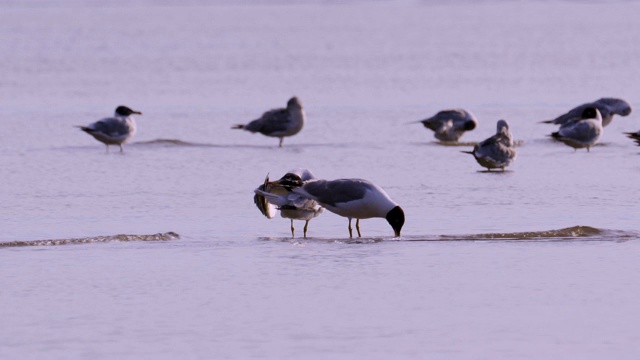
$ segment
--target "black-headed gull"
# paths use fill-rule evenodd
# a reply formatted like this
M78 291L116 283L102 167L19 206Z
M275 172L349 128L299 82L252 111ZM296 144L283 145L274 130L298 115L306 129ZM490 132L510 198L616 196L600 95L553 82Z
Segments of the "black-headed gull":
M473 114L463 109L452 109L448 110L444 110L427 119L419 121L421 123L427 128L434 131L434 137L441 141L453 142L458 141L461 136L467 131L475 129L477 125L477 120Z
M583 111L580 117L563 124L558 131L551 134L553 138L562 142L576 150L579 148L586 148L589 152L591 147L597 144L603 132L602 117L599 111L596 107L586 107Z
M377 217L385 218L393 229L396 237L400 236L402 227L405 221L404 211L397 203L393 201L383 189L368 180L358 179L340 179L336 180L318 180L310 181L296 187L292 186L292 192L316 201L323 207L336 214L349 219L349 235L353 237L351 221L356 218L356 229L359 237L361 237L359 220ZM282 182L286 183L286 179L281 179L272 183L279 186ZM269 195L264 195L269 199Z
M279 146L282 147L284 137L293 136L302 130L305 119L305 115L302 104L297 97L292 97L288 102L286 108L275 109L266 112L258 119L252 121L247 124L239 124L232 127L232 129L241 129L255 133L257 132L270 137L277 137L280 139Z
M600 112L602 119L602 126L605 127L610 124L614 116L615 115L626 116L630 114L632 110L630 104L624 100L615 98L602 98L595 101L578 106L566 113L552 120L542 121L545 123L561 125L576 119L581 119L583 113L586 108L595 107Z
M292 188L301 186L306 182L316 180L315 176L307 169L302 169L298 168L290 171L281 178L277 186L270 182L268 176L265 180L264 184L255 189L254 202L262 214L268 218L274 218L276 210L280 210L281 217L291 219L291 229L292 237L295 237L295 230L293 220L305 220L304 233L306 239L309 221L322 213L324 209L317 202L292 192ZM267 199L263 194L265 193L275 195Z
M505 120L498 120L496 134L481 142L474 146L473 151L462 151L465 153L472 154L476 160L481 166L486 167L490 171L499 168L503 171L506 166L508 166L515 160L517 153L508 124Z
M121 153L123 150L123 144L130 140L135 134L137 130L136 122L131 115L136 114L140 115L143 113L131 109L125 106L118 106L113 117L105 118L98 121L87 126L77 126L83 131L89 134L99 141L105 144L107 153L109 152L109 145L119 145Z

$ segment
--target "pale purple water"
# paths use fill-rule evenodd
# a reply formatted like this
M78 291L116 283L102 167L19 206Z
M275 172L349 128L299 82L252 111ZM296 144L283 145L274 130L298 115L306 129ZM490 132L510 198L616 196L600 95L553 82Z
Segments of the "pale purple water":
M0 358L155 358L269 358L276 359L433 358L440 359L638 358L638 286L640 148L621 133L640 129L636 111L606 127L602 146L576 152L545 137L556 127L536 123L603 95L625 98L636 108L640 91L639 3L509 2L465 3L412 2L268 4L144 3L81 3L72 1L53 4L0 2L0 51L3 55L0 89L0 164L3 170L0 204L1 242L85 238L103 235L178 232L180 240L92 243L77 245L0 248L2 281L0 296ZM306 166L321 178L362 177L379 183L408 213L401 241L390 239L392 231L383 219L362 221L364 242L347 241L347 220L327 212L310 223L308 240L290 240L288 219L264 219L252 203L252 191L269 171L274 179L293 167ZM496 119L507 119L520 146L518 160L503 174L487 174L459 147L439 146L421 125L406 125L448 107L464 107L474 112L481 124L462 141L479 141L494 133ZM251 120L270 108L283 106L292 94L302 98L309 120L301 133L277 149L277 139L230 130L231 125ZM124 155L104 153L104 146L72 126L87 124L111 113L121 103L142 111L138 134ZM560 229L577 225L598 228L594 235L569 241L546 236L542 241L421 241L457 234L457 239L487 239L476 234Z

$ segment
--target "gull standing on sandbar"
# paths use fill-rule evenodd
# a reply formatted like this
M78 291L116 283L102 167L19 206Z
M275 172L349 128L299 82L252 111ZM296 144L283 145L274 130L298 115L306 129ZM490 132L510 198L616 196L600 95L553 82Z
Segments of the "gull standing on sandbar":
M421 123L427 128L434 131L434 137L441 141L452 142L456 142L466 131L470 131L476 128L477 124L477 120L473 114L463 109L453 109L449 110L444 110L427 119L419 121Z
M573 147L576 152L578 148L586 148L589 152L591 147L597 144L603 132L602 116L596 107L586 107L583 111L581 116L565 123L560 127L559 131L551 134L553 138L562 142L569 146Z
M292 188L293 192L307 198L317 201L321 206L338 215L349 218L349 224L348 228L351 239L353 236L351 222L354 217L356 220L356 229L359 237L361 237L359 220L376 217L385 218L393 229L396 237L400 237L402 227L405 221L404 212L400 206L390 198L384 190L372 182L361 179L339 179L337 180L318 180L307 182L301 186ZM278 185L284 179L281 179L272 183ZM267 197L270 201L270 194L260 193Z
M131 115L136 114L140 115L143 113L131 109L125 106L118 106L115 110L114 117L106 118L100 120L87 126L77 126L83 131L89 134L99 141L105 144L107 153L109 152L109 145L119 145L121 154L123 151L123 144L129 141L135 134L137 130L136 122Z
M472 154L476 160L481 166L486 167L488 171L499 168L503 171L505 167L510 165L515 160L517 153L508 124L504 119L497 122L497 129L496 134L474 146L473 151L461 151L464 153Z
M247 124L239 124L232 127L232 129L241 129L255 133L257 132L267 136L280 138L279 147L282 147L284 137L292 136L300 132L303 127L305 119L305 115L302 104L297 97L292 97L288 102L286 108L275 109L266 112L258 119L252 121Z
M631 113L632 110L630 104L624 100L615 98L602 98L595 101L581 105L558 117L552 120L543 121L543 123L562 125L576 119L582 119L582 115L585 109L592 107L595 107L600 112L602 119L602 126L605 127L611 123L614 115L627 116Z
M304 233L306 239L309 221L322 213L324 209L315 201L301 196L292 192L293 188L302 186L306 182L316 180L316 177L307 169L302 169L298 168L290 171L281 178L276 186L269 182L268 175L266 178L264 184L255 189L254 203L263 215L270 219L275 216L275 211L279 210L282 217L287 218L291 220L291 231L292 237L295 237L294 231L295 231L293 220L305 220ZM266 193L277 196L270 197L271 203L262 193Z

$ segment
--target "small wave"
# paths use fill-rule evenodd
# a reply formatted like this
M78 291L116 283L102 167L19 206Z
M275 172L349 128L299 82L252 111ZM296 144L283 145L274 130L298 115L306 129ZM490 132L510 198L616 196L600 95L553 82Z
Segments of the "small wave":
M442 240L547 240L572 238L570 239L602 236L607 231L587 226L575 226L566 228L554 230L537 231L529 232L497 233L478 234L468 235L443 235L439 237Z
M0 242L0 248L20 247L29 246L52 246L74 244L99 243L112 242L148 241L165 241L176 240L180 238L179 233L171 232L148 235L129 235L123 234L107 236L88 237L84 238L62 239L39 240L25 241Z
M441 142L436 141L432 143L440 146L459 147L473 147L479 143L477 142L445 142L443 141ZM525 142L523 140L517 140L513 142L516 147L522 146Z
M612 230L605 230L587 226L575 226L553 230L522 232L500 233L469 234L465 235L431 235L421 236L417 235L403 236L399 238L390 237L371 237L355 238L351 239L347 238L309 238L271 237L261 237L259 240L288 242L295 244L303 244L306 242L319 242L353 244L373 244L385 241L417 241L446 242L469 241L616 241L621 242L640 239L640 233Z
M178 139L154 139L156 140L142 141L135 142L129 145L132 146L148 146L181 147L223 147L220 145L211 144L203 143L198 143L185 141Z

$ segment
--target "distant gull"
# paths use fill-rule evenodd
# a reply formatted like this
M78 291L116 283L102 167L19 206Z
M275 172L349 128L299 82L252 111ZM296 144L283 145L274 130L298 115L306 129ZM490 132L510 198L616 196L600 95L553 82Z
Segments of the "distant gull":
M349 232L351 239L353 236L351 224L352 219L356 218L356 227L359 237L361 237L359 220L376 217L385 218L394 230L395 236L399 238L405 219L404 212L400 206L392 200L383 189L369 181L361 179L339 179L337 180L316 180L305 183L301 186L292 188L293 192L307 198L315 200L323 207L336 214L349 219ZM272 182L277 185L284 179ZM269 194L264 196L270 198Z
M640 130L636 132L625 132L624 134L628 136L630 138L634 140L640 145Z
M292 192L292 188L301 186L306 182L315 180L317 178L307 169L293 169L283 176L279 181L277 186L270 183L267 175L264 184L255 189L254 202L262 214L270 219L274 217L276 210L280 210L281 217L291 219L291 229L292 237L295 237L295 230L293 220L305 220L304 233L306 239L309 221L322 213L324 209L315 201L301 196ZM277 196L269 198L274 202L270 202L265 196L260 194L265 192Z
M542 121L545 123L561 125L581 117L585 108L594 107L600 112L602 119L602 126L605 127L611 123L614 115L627 116L631 113L632 110L630 104L624 100L615 98L602 98L598 100L581 105L558 117L552 120Z
M477 124L477 121L474 115L467 111L462 109L453 109L449 110L444 110L427 119L419 121L421 123L427 128L434 131L434 137L441 141L456 142L466 131L470 131L476 128Z
M114 117L105 118L98 121L87 126L77 126L83 131L91 135L99 141L105 144L107 153L109 152L109 145L119 145L121 154L123 151L123 145L135 135L137 128L135 120L131 115L134 114L142 114L141 112L133 110L125 106L118 106L115 110Z
M602 117L596 107L588 107L583 110L581 117L565 123L560 127L559 131L551 134L553 138L562 142L576 150L579 148L586 148L589 152L591 147L597 144L603 132Z
M277 137L280 139L279 146L282 147L284 137L292 136L300 132L304 125L305 115L302 104L297 97L292 97L288 102L286 108L275 109L266 112L258 119L252 121L247 124L241 124L233 126L232 129L241 129L255 133L257 132L270 137Z
M487 168L488 170L500 168L502 171L514 161L517 155L517 152L510 132L508 123L504 120L497 121L497 129L496 134L474 146L473 151L463 151L463 153L472 154L480 165Z

